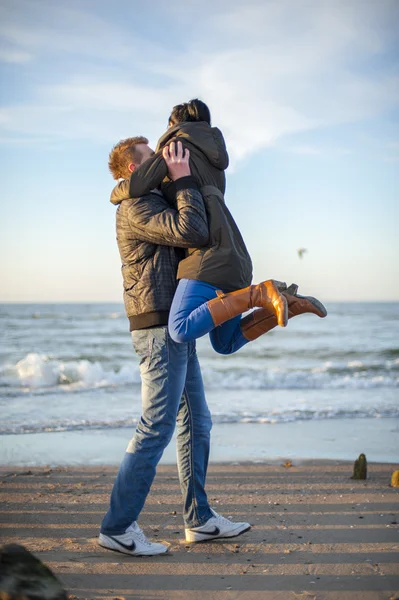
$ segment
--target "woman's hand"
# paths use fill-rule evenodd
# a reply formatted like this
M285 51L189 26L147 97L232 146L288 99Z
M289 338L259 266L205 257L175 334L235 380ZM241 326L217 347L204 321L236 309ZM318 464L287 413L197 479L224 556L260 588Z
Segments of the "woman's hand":
M187 148L184 149L180 140L177 143L173 142L168 146L164 146L162 153L163 157L168 168L168 172L170 179L174 181L182 177L191 175L189 163L189 158L190 154Z

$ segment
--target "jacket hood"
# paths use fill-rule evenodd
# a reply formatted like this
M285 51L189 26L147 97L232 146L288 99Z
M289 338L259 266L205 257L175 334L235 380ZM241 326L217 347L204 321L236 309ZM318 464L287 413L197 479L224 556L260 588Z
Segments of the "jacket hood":
M229 159L225 143L222 132L217 127L212 127L207 123L203 121L199 122L187 122L181 123L172 128L168 129L166 133L159 140L156 151L158 152L161 149L173 138L185 139L204 153L211 164L218 169L223 170L227 168L229 163Z
M121 203L124 200L129 198L129 179L126 179L119 182L114 188L111 193L110 200L112 204L117 205Z

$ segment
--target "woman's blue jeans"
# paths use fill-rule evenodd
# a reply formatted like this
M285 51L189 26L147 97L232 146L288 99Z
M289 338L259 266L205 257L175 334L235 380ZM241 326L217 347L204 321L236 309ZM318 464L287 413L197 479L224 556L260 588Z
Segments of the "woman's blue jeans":
M205 397L201 372L194 342L179 344L172 340L168 333L167 326L132 332L133 345L140 359L140 368L142 384L142 415L134 436L129 444L112 490L109 510L103 520L101 528L102 533L113 535L124 533L127 527L137 519L143 507L155 475L157 465L177 426L177 448L178 470L184 506L183 513L185 524L191 527L200 526L213 516L208 503L205 487L210 445L211 416Z
M210 333L210 341L215 351L221 354L232 354L249 342L243 335L240 326L241 314L215 328L207 302L217 296L216 291L221 289L209 284L196 280L181 279L179 283L171 307L168 326L170 335L175 342L186 343Z

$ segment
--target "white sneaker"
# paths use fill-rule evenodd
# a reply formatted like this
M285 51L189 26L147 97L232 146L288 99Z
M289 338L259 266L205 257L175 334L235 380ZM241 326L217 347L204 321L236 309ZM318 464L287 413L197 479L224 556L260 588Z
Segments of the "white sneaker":
M234 522L218 514L213 510L211 509L214 516L209 519L204 525L194 528L186 528L185 530L186 542L200 542L220 538L228 538L238 536L251 528L250 524L246 522Z
M99 545L111 550L119 551L119 552L134 556L151 556L166 553L169 547L159 543L153 543L148 540L136 522L133 522L126 530L124 534L112 536L100 533L98 540Z

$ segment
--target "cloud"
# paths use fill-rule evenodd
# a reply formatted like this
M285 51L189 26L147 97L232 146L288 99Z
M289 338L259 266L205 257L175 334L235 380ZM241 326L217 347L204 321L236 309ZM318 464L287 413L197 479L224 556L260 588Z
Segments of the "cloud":
M30 104L11 105L3 108L2 121L7 137L14 132L30 136L114 141L120 137L141 132L154 139L163 131L172 105L198 95L210 105L214 121L225 133L233 163L290 135L315 129L372 118L398 107L398 74L388 65L399 8L394 0L382 0L378 4L338 0L333 3L304 0L299 3L286 0L263 2L252 1L246 6L236 3L223 4L224 10L217 10L206 0L203 7L208 23L206 28L189 10L181 12L181 3L176 1L168 5L170 20L165 26L169 36L154 43L134 23L120 20L116 9L108 18L73 5L62 7L49 2L25 2L17 0L9 16L8 38L22 54L40 56L40 64L35 64L41 85L30 85L29 94L35 100ZM178 49L171 41L174 35L173 22L180 35ZM56 69L55 57L64 61L63 73Z
M79 67L80 60L93 67L92 60L105 60L110 64L114 61L113 67L120 65L126 68L132 62L132 57L142 55L145 46L145 53L149 58L156 52L161 52L161 45L154 40L149 43L147 34L134 31L134 26L126 17L129 13L124 6L125 22L121 19L117 9L117 1L110 15L102 16L104 3L100 1L93 2L89 0L79 1L70 0L64 4L47 0L13 0L0 5L0 35L7 44L12 44L30 52L41 62L63 59L75 60L74 67ZM119 0L120 5L125 3Z
M32 59L32 55L26 51L9 49L4 48L0 48L0 62L8 63L21 64L28 62Z
M300 145L296 146L290 146L284 147L284 151L285 150L294 154L296 154L304 156L320 156L322 153L321 149L317 147L313 146L305 145Z

